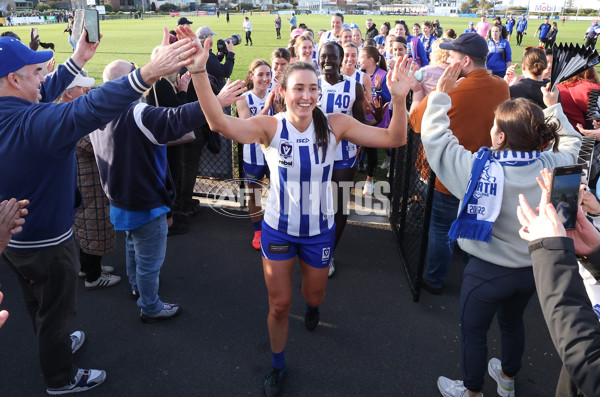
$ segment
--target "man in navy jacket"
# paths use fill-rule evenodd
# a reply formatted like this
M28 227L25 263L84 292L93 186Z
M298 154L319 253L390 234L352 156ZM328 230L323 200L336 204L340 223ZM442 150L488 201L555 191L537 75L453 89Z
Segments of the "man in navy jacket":
M162 46L157 57L146 66L69 103L41 103L40 85L44 82L41 65L52 57L52 51L33 51L15 38L0 37L0 166L5 172L0 173L0 201L14 197L30 200L28 226L13 236L0 258L17 276L38 338L41 367L48 394L64 394L87 390L103 382L106 375L104 371L78 369L73 363L73 354L83 343L85 336L79 331L69 335L68 326L76 310L76 284L79 268L78 254L71 230L80 198L76 183L75 146L80 138L110 121L121 113L124 108L143 94L160 76L169 74L188 64L187 57L196 50L189 39L168 46L168 31L165 33ZM86 61L92 57L99 43L89 43L84 52Z
M110 202L111 221L116 229L126 231L126 264L133 295L137 297L141 320L147 323L170 319L179 314L181 310L180 305L161 302L158 294L160 269L165 258L167 242L167 223L166 216L174 199L174 185L167 164L165 145L202 126L207 123L197 101L172 108L156 107L141 103L132 103L115 119L90 135L96 158L103 188ZM114 61L107 66L103 76L106 83L131 72L131 64L126 61ZM229 106L244 89L237 91L228 91L229 95L221 98L222 106Z

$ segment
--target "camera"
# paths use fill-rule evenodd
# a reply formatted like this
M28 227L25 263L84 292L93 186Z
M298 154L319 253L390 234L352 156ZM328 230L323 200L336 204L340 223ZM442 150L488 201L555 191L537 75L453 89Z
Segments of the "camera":
M240 35L239 34L235 34L230 37L225 39L219 39L217 42L217 46L218 52L225 54L229 53L228 52L226 44L230 40L234 46L235 46L241 43L242 39Z

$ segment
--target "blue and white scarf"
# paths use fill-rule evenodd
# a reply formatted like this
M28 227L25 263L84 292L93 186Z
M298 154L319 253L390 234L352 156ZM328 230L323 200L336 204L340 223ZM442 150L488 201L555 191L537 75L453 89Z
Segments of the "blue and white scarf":
M536 161L540 155L539 151L523 152L507 150L503 151L493 151L486 147L481 147L476 154L467 188L458 217L453 223L448 234L451 242L461 238L486 242L490 243L492 239L492 228L501 210L504 180L503 166L522 166L530 164Z

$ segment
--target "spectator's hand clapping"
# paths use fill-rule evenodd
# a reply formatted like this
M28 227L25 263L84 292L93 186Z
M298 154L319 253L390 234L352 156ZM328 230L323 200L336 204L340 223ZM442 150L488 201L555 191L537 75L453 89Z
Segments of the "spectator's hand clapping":
M17 201L17 200L14 198L0 202L0 253L7 246L13 235L22 231L22 226L25 222L24 216L27 216L28 211L25 207L29 204L28 200Z
M0 310L0 328L3 326L7 319L9 315L9 314L6 310L2 310L1 312ZM1 303L3 299L3 295L0 291L0 303Z
M414 61L407 56L409 55L405 55L402 59L398 59L394 67L386 76L386 83L392 98L397 99L404 100L408 94L415 79L414 75L415 65Z
M55 58L52 58L47 62L46 67L47 73L51 73L54 71L55 67L55 62L56 64Z
M179 41L187 39L191 41L197 50L189 54L189 58L182 55L182 59L188 60L188 69L191 74L195 74L205 72L210 50L212 47L213 42L212 37L207 37L202 44L196 34L189 25L179 25L176 30Z
M600 203L595 196L591 191L586 190L581 194L581 198L582 202L581 205L584 212L594 215L600 214Z
M597 140L600 140L600 129L596 129L588 130L583 127L580 123L577 123L576 126L579 132L583 135L589 137L593 137Z
M152 84L162 76L169 75L178 71L184 66L189 67L192 61L192 55L197 51L197 47L190 39L182 38L175 43L169 44L169 31L164 27L162 44L157 51L155 57L147 64L140 69L143 81L148 84Z
M188 72L184 73L186 74L181 75L177 75L176 87L179 93L180 92L187 92L189 84L191 80L191 74Z
M244 81L238 80L232 82L229 78L226 84L221 90L217 96L218 100L222 108L230 106L239 99L242 94L247 90Z
M376 125L382 122L384 115L385 111L388 107L389 106L389 102L382 105L381 101L382 103L381 97L376 97L378 98L374 98L372 102L371 113L376 121Z
M438 81L436 89L440 92L448 93L457 87L461 80L458 80L461 70L461 66L459 62L454 62L447 67Z
M547 237L555 237L566 236L566 232L552 204L548 202L548 191L543 188L539 205L539 214L536 214L534 210L530 207L524 196L520 193L519 198L520 205L517 208L517 217L522 227L519 231L520 237L527 241L531 241Z

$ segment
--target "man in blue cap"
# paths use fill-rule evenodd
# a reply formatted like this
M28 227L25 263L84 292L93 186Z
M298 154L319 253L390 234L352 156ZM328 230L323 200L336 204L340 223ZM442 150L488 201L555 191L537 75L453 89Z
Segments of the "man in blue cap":
M478 32L474 29L474 22L469 22L468 27L469 28L465 29L464 33L474 33Z
M68 326L76 311L77 278L79 269L78 252L72 234L75 213L81 201L76 184L75 145L80 138L109 122L121 113L124 108L143 94L160 76L172 74L190 62L186 59L196 50L190 40L182 40L168 46L169 35L165 28L162 46L153 60L141 69L132 70L128 75L109 83L69 103L40 103L41 97L40 88L44 80L42 65L53 57L52 51L33 51L14 37L0 37L0 167L7 171L0 174L0 201L14 197L30 200L28 226L14 235L0 256L0 261L9 266L18 279L38 340L41 367L48 394L55 395L85 391L102 383L106 376L104 371L77 368L73 363L73 353L80 348L86 337L80 330L69 335ZM88 47L94 53L99 43L94 43Z

